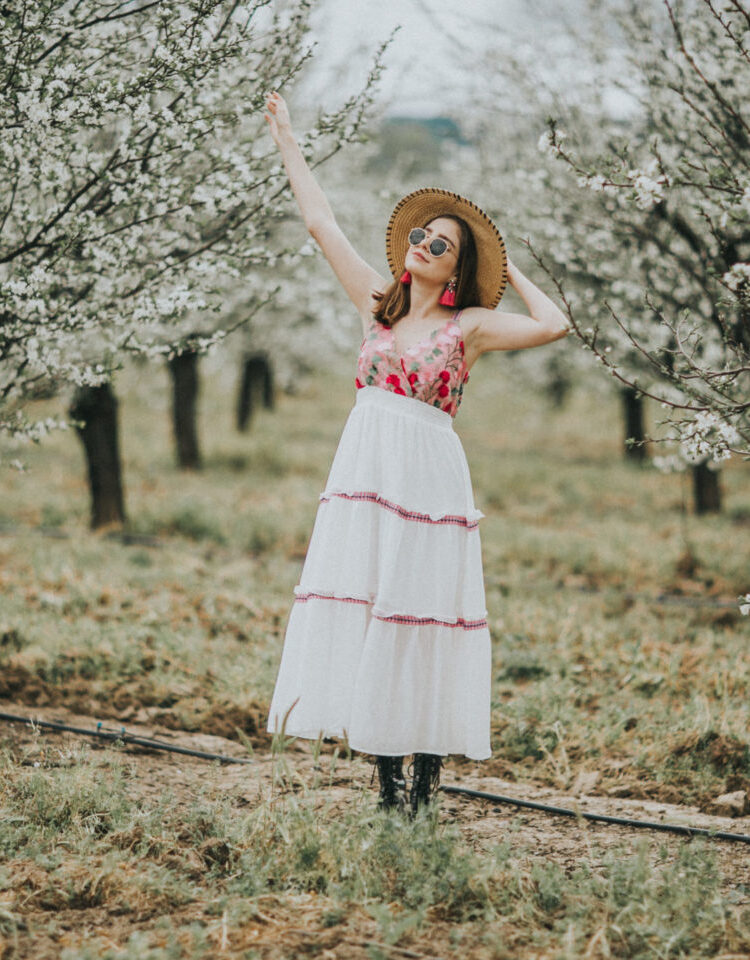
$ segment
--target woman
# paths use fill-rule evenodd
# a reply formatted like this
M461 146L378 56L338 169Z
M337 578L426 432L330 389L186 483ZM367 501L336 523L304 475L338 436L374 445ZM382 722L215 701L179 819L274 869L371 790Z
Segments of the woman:
M344 428L319 507L287 628L267 729L305 738L347 737L351 748L377 757L381 806L404 808L408 804L402 764L405 755L414 754L408 806L412 814L429 801L438 784L442 757L455 752L477 760L489 758L491 651L486 615L478 521L465 454L452 425L470 369L484 351L530 348L559 339L569 331L563 313L509 261L498 229L474 203L447 191L425 188L402 199L392 214L385 239L392 280L386 281L362 259L341 231L296 142L284 98L272 92L264 115L281 155L306 226L360 314L364 337L358 362L356 402ZM509 281L527 305L530 316L494 311Z

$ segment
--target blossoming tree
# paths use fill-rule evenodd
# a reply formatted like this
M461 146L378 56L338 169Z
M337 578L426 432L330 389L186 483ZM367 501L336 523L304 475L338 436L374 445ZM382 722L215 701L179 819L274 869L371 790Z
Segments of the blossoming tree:
M663 15L646 5L613 3L630 56L629 81L638 93L639 109L622 136L600 140L596 154L569 144L558 120L551 117L541 147L567 164L581 186L600 197L602 214L596 238L620 276L605 303L608 319L584 328L575 306L566 299L568 313L580 336L605 368L621 382L658 401L668 412L668 438L678 445L682 459L705 470L734 454L750 457L750 121L745 110L750 97L750 6L738 0L722 4L701 0L679 6L664 0Z
M539 41L526 46L517 39L498 55L496 42L480 76L494 79L493 94L475 100L517 111L517 125L494 136L495 117L479 118L491 140L484 156L484 181L501 184L508 175L506 153L515 153L516 176L530 189L504 195L508 219L517 219L532 238L528 249L553 279L581 343L620 386L627 418L637 414L639 398L651 397L669 412L659 436L642 440L672 440L677 453L653 459L662 469L691 466L697 512L719 508L718 466L733 452L746 456L750 451L748 340L748 223L749 196L747 123L743 108L750 85L747 4L733 2L720 9L709 0L690 0L677 15L669 3L609 0L605 3L580 4L575 20L550 33L548 59L556 68L546 71ZM546 157L534 163L521 136L548 116L539 144ZM549 18L563 18L566 12L550 2Z
M251 278L255 307L267 299L274 282L262 269L292 251L272 246L267 225L283 207L286 179L266 136L260 136L265 93L292 81L312 53L306 42L310 0L293 0L275 12L269 0L147 0L126 4L97 0L4 0L0 25L2 96L0 100L0 162L5 172L0 191L0 434L36 440L66 420L31 421L25 412L30 397L69 384L79 387L73 410L101 408L88 391L110 392L109 382L127 354L166 359L188 346L203 353L232 331L218 316L226 283ZM310 159L321 160L358 136L380 67L376 61L363 91L319 119L302 142ZM94 516L96 525L123 518L116 497L104 498ZM184 326L199 311L203 330L196 336ZM235 324L247 322L247 312Z

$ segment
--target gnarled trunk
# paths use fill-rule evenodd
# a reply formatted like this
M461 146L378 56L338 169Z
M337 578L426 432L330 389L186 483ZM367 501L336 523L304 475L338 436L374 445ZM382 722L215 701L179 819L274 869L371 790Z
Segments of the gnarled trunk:
M117 410L117 401L110 383L97 386L83 386L77 388L69 409L70 416L85 422L83 427L76 427L76 431L82 443L86 458L91 499L91 528L95 529L113 524L122 525L125 520L124 500L119 445Z
M197 421L197 407L199 388L198 354L188 349L170 359L167 363L172 381L172 421L178 466L183 469L200 469L202 465L198 442Z
M694 510L696 514L703 514L711 512L720 512L722 507L721 500L720 475L719 471L709 469L707 461L692 466Z
M624 440L625 438L624 448L626 458L634 462L642 463L646 456L646 448L643 442L645 438L643 397L637 391L630 387L626 387L620 390L622 400L625 429ZM627 439L632 439L639 442L634 444L628 444Z
M268 409L273 409L275 402L275 394L272 370L267 353L259 352L246 355L243 359L242 372L237 404L237 429L242 432L248 428L256 409L259 404Z
M546 393L551 405L557 409L563 409L573 383L568 370L563 360L553 357L547 364L547 378Z

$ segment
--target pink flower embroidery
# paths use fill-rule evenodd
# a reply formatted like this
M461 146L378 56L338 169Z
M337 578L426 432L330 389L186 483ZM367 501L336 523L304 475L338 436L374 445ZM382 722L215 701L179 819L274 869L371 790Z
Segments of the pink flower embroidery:
M447 321L443 326L402 353L397 349L393 329L373 319L359 356L356 383L358 389L366 383L397 394L419 400L455 416L462 397L462 388L468 377L461 328L455 317Z

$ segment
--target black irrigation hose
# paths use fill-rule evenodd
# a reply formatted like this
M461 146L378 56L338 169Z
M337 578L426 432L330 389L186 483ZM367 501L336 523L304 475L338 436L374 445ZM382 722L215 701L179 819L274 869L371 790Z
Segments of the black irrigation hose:
M629 819L575 810L453 786L442 785L438 788L445 793L466 796L556 814L612 824L692 836L700 835L713 839L719 839L750 844L750 835L736 834L693 827ZM122 727L119 732L103 729L100 721L93 730L50 721L37 720L0 712L1 720L66 732L126 743L209 760L218 760L224 763L248 764L255 762L247 758L238 758L180 747L157 740L128 733Z
M248 758L235 758L226 755L194 750L167 743L163 741L128 733L122 727L119 732L104 729L100 721L95 729L86 729L55 722L32 719L4 713L0 713L0 719L12 722L18 722L31 726L36 726L63 732L69 732L114 741L120 740L127 743L159 750L176 753L208 760L218 760L224 763L248 764L255 762Z
M535 802L458 787L442 785L438 788L447 793L460 795L533 809L564 816L579 817L594 821L692 836L698 835L710 838L746 843L750 843L750 835L735 834L687 826L629 819L568 809Z

